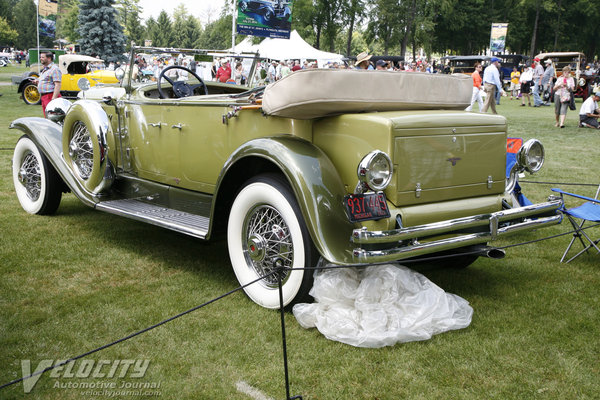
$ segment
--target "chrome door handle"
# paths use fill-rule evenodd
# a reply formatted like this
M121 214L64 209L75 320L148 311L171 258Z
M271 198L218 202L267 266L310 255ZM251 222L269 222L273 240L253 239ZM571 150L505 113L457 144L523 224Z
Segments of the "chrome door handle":
M181 130L183 127L184 126L180 123L175 125L174 126L173 124L171 128L176 129L177 129Z
M156 127L160 128L162 127L162 123L160 122L156 123L150 123L148 124L152 127Z

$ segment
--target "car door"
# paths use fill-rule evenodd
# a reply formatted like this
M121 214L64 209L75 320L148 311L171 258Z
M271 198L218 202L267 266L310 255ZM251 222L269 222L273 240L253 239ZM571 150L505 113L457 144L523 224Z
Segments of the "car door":
M173 129L169 123L172 119L170 115L174 107L170 105L166 105L164 100L160 102L150 100L141 104L137 102L131 102L125 106L127 132L123 136L129 139L123 145L123 157L126 165L130 163L133 171L141 177L169 185L179 185L179 133L177 129Z

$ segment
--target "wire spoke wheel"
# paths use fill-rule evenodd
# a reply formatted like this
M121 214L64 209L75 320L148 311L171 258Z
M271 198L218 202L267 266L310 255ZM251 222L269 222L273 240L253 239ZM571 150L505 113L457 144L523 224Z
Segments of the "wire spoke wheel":
M293 245L289 228L277 210L267 205L260 205L255 208L247 215L242 232L242 245L249 267L253 269L258 276L264 276L273 272L277 266L291 268L293 264ZM278 286L278 278L274 273L262 279L261 283L272 289ZM284 283L289 274L285 272L281 279Z
M32 214L49 215L55 213L60 203L62 193L63 183L59 175L43 153L39 150L35 143L27 136L23 136L18 141L14 151L12 163L13 182L18 200L24 210Z
M41 190L41 175L39 162L32 152L28 152L25 156L19 169L18 175L18 179L25 189L27 195L31 201L37 201L39 198Z
M93 172L93 145L89 131L84 123L78 120L73 127L73 133L69 145L69 155L72 160L74 168L76 172L82 180L87 180Z
M316 266L319 256L311 239L305 222L296 199L287 181L279 175L271 174L263 174L251 179L241 188L232 204L227 227L227 236L229 253L233 269L240 284L245 285L254 282L243 289L251 300L266 308L275 309L280 307L278 274L281 274L283 302L284 306L307 300L312 286L313 271L302 269Z

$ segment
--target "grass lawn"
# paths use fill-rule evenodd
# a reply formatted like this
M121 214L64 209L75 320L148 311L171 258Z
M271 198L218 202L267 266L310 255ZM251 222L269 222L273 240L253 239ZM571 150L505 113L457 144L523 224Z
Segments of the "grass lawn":
M438 335L430 340L379 349L360 349L327 340L315 330L302 330L291 314L286 315L291 394L308 399L598 399L600 343L600 255L585 255L568 265L558 263L569 236L509 249L504 260L481 259L465 270L431 270L424 273L441 287L468 300L474 308L473 322L469 328ZM11 120L24 116L41 116L40 106L27 106L17 96L15 86L0 86L0 257L0 384L22 377L22 360L30 360L32 372L45 359L57 360L72 357L137 331L237 287L229 262L225 241L207 243L159 228L91 210L70 194L64 196L57 214L49 217L27 215L21 208L14 193L11 175L11 152L21 132L7 129ZM94 397L76 385L98 382L159 384L158 397L166 399L250 399L236 389L237 382L245 382L272 398L285 398L278 312L262 309L239 293L135 338L84 358L95 361L150 360L146 374L140 378L56 378L44 373L29 395L24 395L22 383L0 390L1 399L74 399ZM600 132L577 128L577 112L569 111L566 129L554 128L553 108L519 107L520 102L503 98L498 110L509 119L509 136L541 139L546 147L547 162L541 172L527 181L600 183ZM568 223L537 232L521 234L494 244L501 246L568 231ZM536 203L545 200L554 185L525 183L522 191ZM584 195L594 195L591 187L567 187ZM129 392L116 398L144 397ZM77 361L74 372L86 366ZM590 232L600 237L599 227Z

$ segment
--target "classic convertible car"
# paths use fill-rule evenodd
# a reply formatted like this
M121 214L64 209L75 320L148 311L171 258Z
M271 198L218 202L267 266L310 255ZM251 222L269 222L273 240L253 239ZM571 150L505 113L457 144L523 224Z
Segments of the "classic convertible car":
M502 116L462 112L471 100L471 80L468 76L393 72L320 69L300 70L270 85L249 90L233 85L205 82L192 71L179 66L169 66L154 83L135 84L125 75L119 87L96 87L80 94L78 102L56 99L47 106L47 118L20 118L10 126L23 132L13 156L13 180L18 199L27 213L51 214L57 211L63 191L70 191L89 207L160 226L205 240L226 234L231 263L241 285L259 281L244 288L250 299L267 308L279 307L278 279L282 279L284 304L305 300L312 285L313 269L321 261L350 266L417 258L432 254L454 256L440 262L464 268L479 256L502 257L502 251L487 244L508 234L560 223L560 198L537 204L520 204L514 190L520 172L537 172L544 162L543 145L531 138L521 148L506 178L506 120ZM189 80L175 80L173 71L186 72Z

